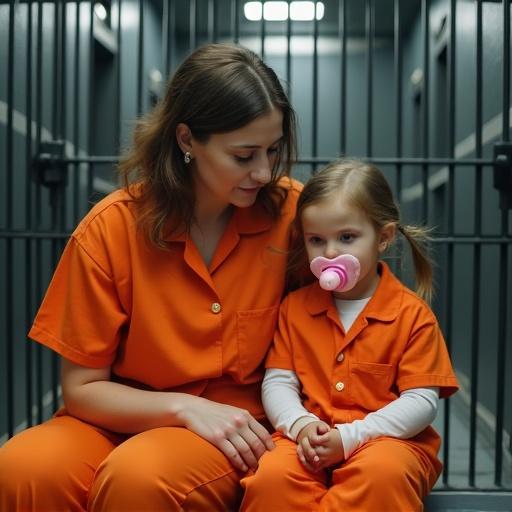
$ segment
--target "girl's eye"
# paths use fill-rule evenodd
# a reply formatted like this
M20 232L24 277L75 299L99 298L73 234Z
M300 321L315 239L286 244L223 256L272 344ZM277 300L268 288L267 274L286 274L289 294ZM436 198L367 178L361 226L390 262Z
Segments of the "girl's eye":
M268 149L268 153L273 155L278 153L279 148L277 147L272 147Z
M350 233L346 233L341 235L340 236L340 240L343 242L349 242L353 241L354 237L354 235Z
M324 241L319 237L313 236L309 238L309 243L312 245L319 245Z

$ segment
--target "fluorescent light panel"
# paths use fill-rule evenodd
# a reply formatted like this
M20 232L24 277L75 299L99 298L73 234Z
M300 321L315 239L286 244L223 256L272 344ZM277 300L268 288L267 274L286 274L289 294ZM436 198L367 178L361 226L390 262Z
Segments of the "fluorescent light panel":
M312 21L315 17L315 2L311 1L293 1L289 3L285 1L269 1L265 2L251 1L245 3L244 8L245 17L250 21L259 21L263 18L267 21L283 21L287 20L289 16L292 21ZM325 7L323 2L316 2L316 19L320 20L324 17Z

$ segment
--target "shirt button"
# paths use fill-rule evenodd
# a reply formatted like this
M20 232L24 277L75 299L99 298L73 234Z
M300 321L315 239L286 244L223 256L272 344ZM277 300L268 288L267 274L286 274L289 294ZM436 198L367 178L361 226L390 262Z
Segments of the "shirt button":
M335 386L336 390L340 392L345 388L343 387L345 387L343 382L337 382Z
M219 313L221 310L222 309L220 304L216 302L213 302L211 306L211 311L215 314Z
M343 352L342 352L338 354L337 359L338 362L342 362L344 360L344 356Z

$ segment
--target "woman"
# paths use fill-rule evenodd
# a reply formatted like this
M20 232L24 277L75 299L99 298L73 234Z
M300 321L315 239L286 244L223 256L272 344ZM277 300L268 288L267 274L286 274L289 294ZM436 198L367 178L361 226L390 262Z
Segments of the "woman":
M98 203L81 222L68 243L29 335L62 355L62 388L65 407L52 420L14 436L0 451L0 510L130 511L191 510L236 510L240 495L239 480L273 444L265 425L260 393L263 359L271 341L283 288L289 232L299 188L288 177L295 152L295 115L274 72L250 51L231 45L207 45L194 52L177 70L160 105L136 127L133 150L120 165L126 186Z

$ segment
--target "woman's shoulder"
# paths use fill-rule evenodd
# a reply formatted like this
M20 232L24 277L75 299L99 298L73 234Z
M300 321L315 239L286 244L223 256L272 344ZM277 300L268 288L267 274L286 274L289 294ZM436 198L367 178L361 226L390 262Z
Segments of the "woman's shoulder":
M133 214L136 194L133 190L129 190L122 188L114 191L109 194L96 203L83 218L74 231L72 236L79 240L87 236L91 231L98 232L114 232L120 228L126 230L127 225L135 225L134 212Z

